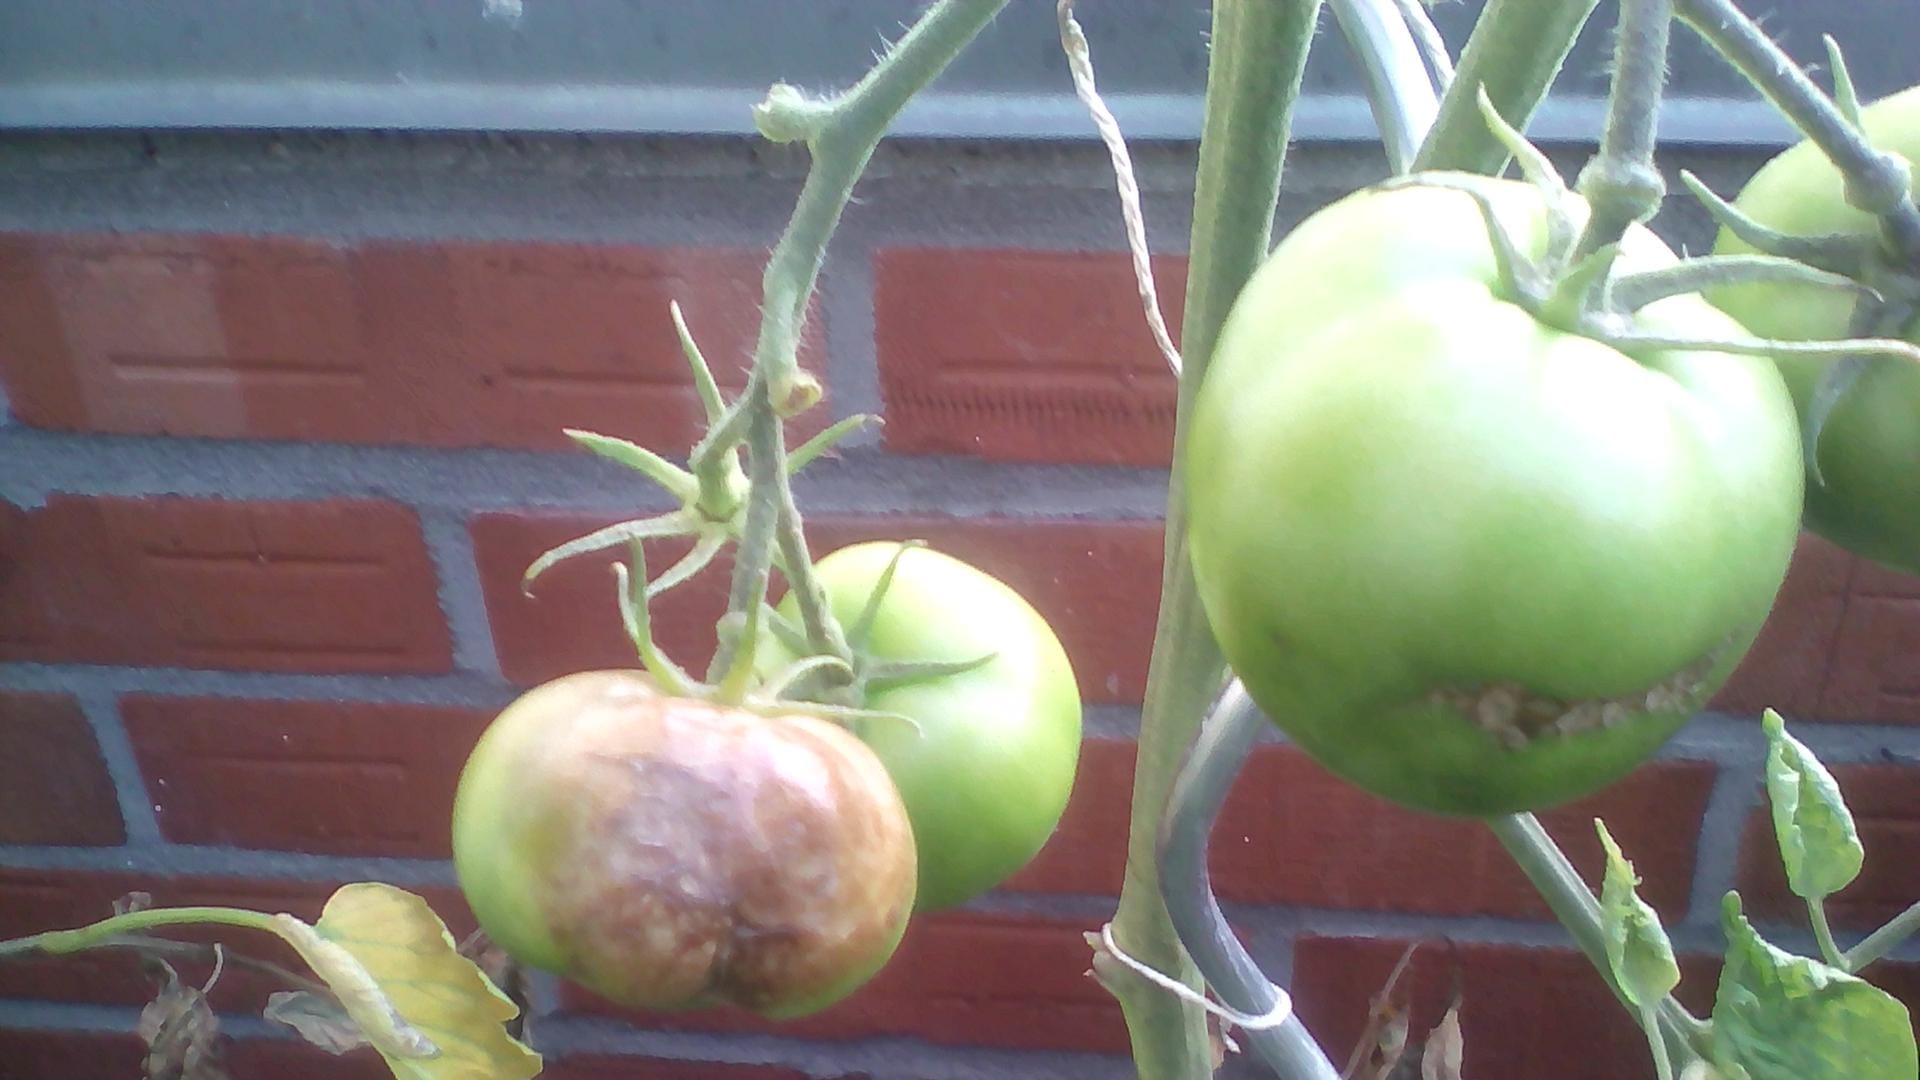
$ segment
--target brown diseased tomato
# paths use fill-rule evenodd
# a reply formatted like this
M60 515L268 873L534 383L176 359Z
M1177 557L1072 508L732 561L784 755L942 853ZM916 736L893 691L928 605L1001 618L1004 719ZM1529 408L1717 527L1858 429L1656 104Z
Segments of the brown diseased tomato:
M603 671L569 676L536 688L509 706L482 737L462 774L453 816L454 855L461 886L482 926L498 945L523 963L567 976L618 1003L654 1009L732 1003L775 1018L813 1012L845 996L879 969L898 944L915 897L916 853L902 799L871 750L832 723L800 714L768 718L717 704L662 696L639 672Z

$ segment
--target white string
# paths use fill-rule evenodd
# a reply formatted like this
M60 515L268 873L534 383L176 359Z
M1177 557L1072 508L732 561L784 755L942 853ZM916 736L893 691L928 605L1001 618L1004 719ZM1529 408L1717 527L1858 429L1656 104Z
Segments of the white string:
M1279 1027L1292 1017L1292 1002L1289 994L1278 986L1268 985L1277 996L1274 1005L1262 1014L1245 1013L1224 1004L1215 1002L1185 984L1130 956L1118 947L1112 935L1112 923L1106 923L1101 928L1101 944L1115 959L1150 982L1183 1000L1196 1005L1231 1024L1249 1031L1266 1030Z
M1090 113L1099 134L1111 156L1134 273L1146 320L1164 358L1176 376L1182 371L1182 361L1162 315L1152 274L1139 190L1128 151L1118 123L1097 92L1088 43L1082 29L1072 14L1072 0L1058 0L1057 9L1062 45L1067 58L1077 96Z

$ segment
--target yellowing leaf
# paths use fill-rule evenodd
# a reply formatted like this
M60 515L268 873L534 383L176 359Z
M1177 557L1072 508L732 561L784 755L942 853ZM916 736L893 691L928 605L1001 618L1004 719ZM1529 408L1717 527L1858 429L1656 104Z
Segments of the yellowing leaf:
M541 1057L508 1035L503 1025L519 1011L471 961L459 955L451 935L426 902L410 892L379 883L354 883L340 888L328 902L318 922L311 926L287 915L276 916L276 926L340 1000L349 1017L386 1060L394 1075L405 1080L527 1080L540 1072Z

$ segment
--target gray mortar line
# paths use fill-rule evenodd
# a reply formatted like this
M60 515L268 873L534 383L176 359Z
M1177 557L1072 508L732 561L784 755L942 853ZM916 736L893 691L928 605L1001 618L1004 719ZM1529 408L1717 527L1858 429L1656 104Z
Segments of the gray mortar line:
M494 679L502 678L466 515L457 511L435 508L417 509L424 541L435 570L437 596L452 639L453 660L456 670Z
M152 841L120 848L55 847L0 845L0 866L12 869L54 871L140 873L159 877L200 876L312 882L379 880L404 887L453 886L451 861L365 856L340 856L182 844Z
M690 1033L639 1029L614 1020L578 1017L553 1018L542 1023L536 1037L554 1048L555 1058L593 1054L635 1054L677 1060L753 1065L783 1065L824 1080L861 1073L879 1080L1075 1080L1088 1077L1118 1075L1130 1065L1124 1056L1072 1051L1025 1050L939 1044L908 1036L878 1036L849 1040L805 1040L795 1037L732 1033Z
M119 710L118 695L103 687L87 687L74 690L74 696L92 731L114 789L130 849L144 849L164 843L153 803L150 798L141 769Z
M322 699L347 703L410 705L499 709L519 691L503 681L465 673L441 675L295 674L130 666L114 667L86 664L0 663L0 687L16 690L80 694L94 692L110 694L143 693L180 697L214 697L284 700Z
M0 479L0 500L31 509L54 493L131 497L174 495L213 499L389 498L425 511L626 514L671 509L665 497L636 475L584 454L480 449L462 452L395 447L241 440L178 439L156 436L81 436L17 427L0 430L0 458L12 463ZM1105 466L993 463L964 458L898 457L861 449L821 460L799 477L794 487L804 509L815 514L916 514L949 517L1005 516L1037 519L1158 520L1165 508L1167 478L1164 470Z

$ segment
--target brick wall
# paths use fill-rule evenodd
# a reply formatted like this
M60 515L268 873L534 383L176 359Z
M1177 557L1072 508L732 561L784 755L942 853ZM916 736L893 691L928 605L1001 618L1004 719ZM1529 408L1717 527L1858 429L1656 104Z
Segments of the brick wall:
M524 597L517 578L531 556L561 538L661 502L633 478L563 446L559 426L587 426L681 452L696 418L664 309L674 297L732 382L756 321L758 266L790 203L800 158L732 142L104 136L9 140L0 154L0 746L0 937L92 919L134 887L166 903L237 903L311 915L336 883L370 877L424 890L457 930L470 924L448 867L447 806L460 763L490 714L520 687L577 668L627 662L601 569L565 564ZM1074 800L1054 843L1001 893L919 924L872 987L821 1016L777 1026L731 1012L638 1016L551 981L538 983L536 1033L556 1076L752 1080L1127 1076L1125 1031L1112 1004L1086 977L1080 933L1108 915L1121 878L1124 815L1162 554L1159 535L1174 390L1139 322L1100 154L1089 147L906 145L883 151L829 258L804 360L827 384L826 418L877 411L889 422L800 483L820 543L915 534L1018 585L1060 628L1084 685L1089 734ZM1260 747L1215 834L1214 876L1237 926L1339 1057L1405 941L1429 941L1412 973L1419 1023L1431 1023L1456 984L1465 991L1469 1074L1479 1080L1648 1075L1640 1039L1482 829L1403 813L1335 782L1278 741ZM1809 540L1757 652L1722 698L1650 766L1598 797L1546 817L1586 871L1597 865L1589 818L1607 818L1687 954L1695 1001L1710 993L1718 896L1736 884L1781 941L1808 947L1757 816L1758 709L1777 704L1837 772L1863 823L1870 871L1831 908L1846 933L1874 925L1920 892L1920 586ZM145 989L125 956L0 966L0 1076L126 1075L139 1052L128 1032ZM267 988L234 974L215 997L236 1037L235 1075L371 1077L378 1063L306 1052L247 1016ZM1140 148L1165 295L1180 296L1190 149ZM1286 220L1379 173L1370 153L1307 145L1290 164ZM713 578L669 596L656 616L669 649L690 658L709 646L721 591ZM1920 954L1908 948L1881 981L1920 1004ZM1696 152L1678 160L1726 187L1748 162ZM1699 247L1700 219L1677 206L1662 227Z

